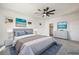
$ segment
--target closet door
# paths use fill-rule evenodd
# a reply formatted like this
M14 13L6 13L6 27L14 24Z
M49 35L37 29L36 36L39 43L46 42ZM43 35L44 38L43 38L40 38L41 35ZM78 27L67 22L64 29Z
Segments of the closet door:
M49 24L49 36L53 36L53 24L51 24L53 23Z

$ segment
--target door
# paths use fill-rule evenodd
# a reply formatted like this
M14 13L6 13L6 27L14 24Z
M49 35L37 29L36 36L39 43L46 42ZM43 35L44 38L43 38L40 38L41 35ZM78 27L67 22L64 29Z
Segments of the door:
M49 26L49 36L53 36L53 23L50 23Z

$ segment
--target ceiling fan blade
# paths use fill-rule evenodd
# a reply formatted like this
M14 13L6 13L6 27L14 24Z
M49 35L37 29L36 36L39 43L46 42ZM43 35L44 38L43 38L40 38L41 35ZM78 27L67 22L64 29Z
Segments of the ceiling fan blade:
M44 11L48 11L49 7L45 8L47 9L43 9Z
M43 13L36 12L33 14L41 15Z
M45 14L48 16L49 18L49 14Z
M46 9L42 9L45 11L46 11Z
M33 13L38 16L42 15L42 13L37 12Z
M48 11L49 7L48 8L47 6L46 11Z
M44 17L44 16L45 15L41 16Z
M38 9L38 11L43 11L40 9Z
M40 14L37 12L33 13L36 14Z
M48 13L55 11L55 9L48 11Z
M47 13L50 14L56 14L54 13Z

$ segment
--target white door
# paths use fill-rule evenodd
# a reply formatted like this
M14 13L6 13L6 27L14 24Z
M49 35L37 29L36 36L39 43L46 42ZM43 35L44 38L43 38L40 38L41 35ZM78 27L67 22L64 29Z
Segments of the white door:
M49 25L49 36L53 36L53 23L52 23L50 24Z

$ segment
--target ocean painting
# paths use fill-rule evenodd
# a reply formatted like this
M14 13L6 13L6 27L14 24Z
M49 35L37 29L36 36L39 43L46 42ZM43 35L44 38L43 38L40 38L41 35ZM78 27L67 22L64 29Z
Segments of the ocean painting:
M26 27L26 19L16 18L16 27Z
M57 25L57 29L67 29L67 22L65 21L61 21L63 22L58 22Z

